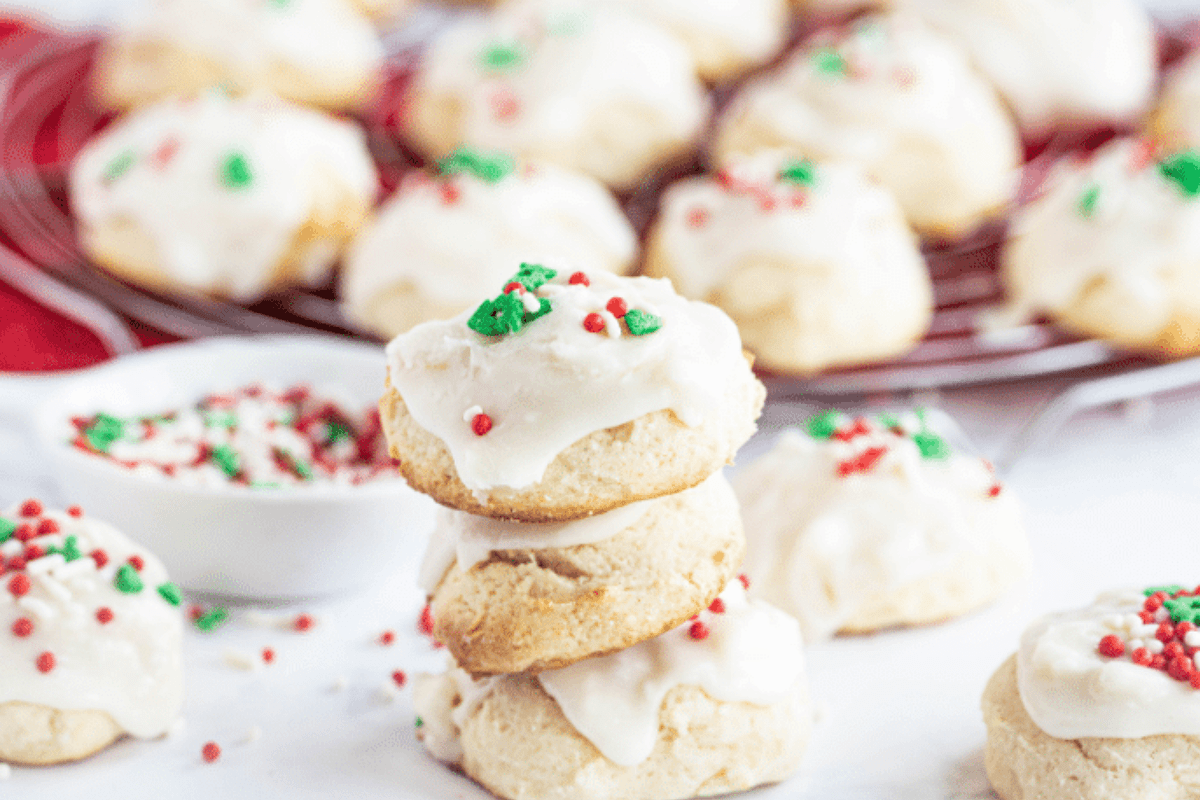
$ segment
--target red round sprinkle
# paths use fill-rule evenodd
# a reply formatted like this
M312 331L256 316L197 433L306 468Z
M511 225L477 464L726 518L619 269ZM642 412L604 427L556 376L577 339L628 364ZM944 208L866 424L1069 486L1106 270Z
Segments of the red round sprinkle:
M71 516L77 518L82 517L84 513L82 508L78 505L75 505L68 507L66 513Z
M583 327L588 331L594 333L599 333L605 330L605 325L604 319L601 314L593 312L588 314L583 321Z
M1124 654L1126 647L1125 642L1118 636L1109 634L1103 637L1099 642L1098 651L1103 655L1111 658L1115 658Z
M997 483L991 486L988 491L988 496L993 498L998 496L1001 492L1002 488L1001 484Z
M1164 643L1169 642L1174 638L1174 626L1169 622L1163 622L1158 627L1155 633L1155 638Z
M23 574L17 574L11 578L8 584L8 589L11 594L18 597L25 595L30 591L31 586L31 582L27 575Z
M35 537L35 530L34 526L28 523L23 523L17 527L13 535L18 541L26 542Z
M379 640L380 644L387 646L393 644L395 640L395 636L394 632L390 630L386 630L380 635Z
M1163 651L1163 655L1167 658L1168 662L1176 658L1185 656L1185 648L1177 641L1173 640L1165 644Z
M295 619L293 623L293 628L299 632L305 632L312 628L315 623L314 619L309 614L300 614Z
M745 590L748 590L750 587L750 578L745 574L743 573L738 575L738 579L742 584Z
M37 499L27 499L22 505L20 509L21 516L28 517L35 517L40 516L43 512L43 506Z
M262 649L261 657L264 663L271 664L275 659L275 653L273 649L269 647Z
M442 185L440 189L441 200L444 205L453 205L457 203L461 196L461 190L454 184L447 183Z
M1153 611L1143 610L1138 615L1143 624L1152 624L1155 620L1155 615Z
M726 610L725 604L722 598L717 597L710 604L708 608L709 611L717 614L724 613Z
M702 640L708 637L710 632L708 627L703 621L695 621L689 626L688 633L691 638L695 640Z
M569 284L574 285L590 286L590 281L586 274L582 271L578 271L569 276Z
M493 428L493 422L489 415L483 413L479 413L472 418L471 425L473 432L478 436L484 436Z
M791 196L790 203L793 208L803 208L807 203L807 193L802 191L800 192L796 192Z
M1139 647L1132 652L1131 657L1133 662L1142 666L1150 666L1153 658L1149 651L1143 647Z
M1150 611L1157 611L1163 604L1166 599L1168 599L1165 593L1160 591L1161 592L1156 592L1146 598L1143 605L1144 609Z
M55 656L50 651L45 651L38 655L36 662L37 669L43 673L48 673L53 670L56 664Z
M1151 662L1149 666L1154 669L1165 670L1167 665L1167 660L1161 653L1153 655Z
M709 210L698 207L690 210L686 216L686 222L689 227L696 228L700 228L705 226L709 219Z
M422 610L418 622L418 631L425 635L432 636L434 629L434 623L431 605L427 603Z
M401 670L395 670L391 676L393 681L397 686L402 687L405 685L407 678L405 672Z
M758 199L760 210L764 212L769 212L775 209L777 204L775 198L764 192L758 195Z
M498 120L510 120L518 115L521 109L520 103L512 93L507 91L502 91L494 95L492 99L492 109L494 117Z
M90 555L96 565L97 569L103 568L108 562L108 557L106 552L101 549L95 549Z
M37 536L46 535L60 532L60 527L57 521L53 519L48 518L40 520L36 528Z
M606 305L606 309L616 317L621 318L625 316L628 310L627 304L621 297L615 297L610 299Z
M97 620L102 624L108 624L114 617L113 611L107 607L102 607L97 610L95 615Z
M212 763L218 760L221 754L221 749L219 745L213 741L209 741L203 745L201 752L203 760L207 763Z
M516 291L518 292L522 292L526 289L523 284L514 280L504 286L503 291L506 294Z
M24 616L14 621L12 628L12 633L16 636L22 638L29 636L33 631L34 627L32 621Z
M205 612L203 607L198 604L189 605L188 614L189 618L194 621L197 620L203 616Z
M1186 634L1196 629L1195 625L1188 621L1182 621L1175 626L1175 633L1177 638L1181 640L1186 636Z
M1193 689L1200 689L1200 670L1193 670L1188 679L1188 681Z
M127 559L127 563L134 567L135 570L142 571L145 565L142 557L138 555L132 555Z
M26 563L37 559L43 557L45 553L44 549L35 544L26 547L23 554Z
M16 571L24 570L26 563L25 559L23 555L11 557L6 565L9 570Z

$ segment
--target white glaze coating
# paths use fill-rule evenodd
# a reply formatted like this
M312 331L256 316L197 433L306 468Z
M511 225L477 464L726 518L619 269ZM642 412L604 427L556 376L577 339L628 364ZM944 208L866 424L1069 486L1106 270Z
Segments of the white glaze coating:
M698 616L710 632L700 641L689 635L690 622L654 638L612 654L584 660L560 669L543 671L537 676L542 686L558 704L572 725L611 761L627 767L645 760L654 748L659 728L659 709L666 694L675 686L698 686L715 700L767 705L785 700L804 675L801 633L795 619L761 600L749 600L740 582L735 580L720 595L726 610L722 613L703 612Z
M413 83L416 95L456 98L462 111L451 145L462 143L502 150L558 163L586 172L617 188L630 188L652 164L679 151L698 135L707 112L707 101L684 45L656 26L614 8L557 3L558 9L505 10L487 18L465 17L431 43ZM524 54L519 62L507 68L487 68L482 58L493 45L515 46ZM448 133L436 130L427 134L442 140ZM502 106L514 109L511 114L497 112Z
M68 537L75 537L82 556L67 563L62 555L49 555L30 561L23 573L7 571L0 580L0 702L21 701L59 709L104 711L127 733L144 738L165 734L179 716L183 700L182 657L182 614L156 591L168 578L161 561L108 525L85 516L76 518L59 511L46 511L40 518L56 522L61 531L32 539L30 545L63 547ZM115 574L131 555L139 555L145 564L139 575L145 587L138 593L124 593L114 587ZM13 576L24 574L32 581L28 593L17 598L8 588ZM10 559L24 551L24 545L14 537L0 545L0 556ZM33 632L24 638L13 635L13 623L21 617L33 622ZM37 659L43 652L53 653L55 665L47 674L38 670ZM99 548L109 556L108 564L99 570L90 554ZM20 517L19 506L7 509L0 517L16 522L31 521ZM100 624L95 613L102 607L110 608L114 616L108 624Z
M1056 126L1086 125L1133 119L1145 111L1152 97L1157 75L1156 46L1152 23L1145 9L1134 0L892 0L897 7L913 11L966 47L976 65L1009 102L1023 128L1037 134Z
M1129 658L1108 658L1097 651L1100 638L1111 634L1129 640L1139 636L1154 641L1153 626L1143 626L1136 617L1145 597L1133 589L1104 593L1089 607L1045 616L1029 627L1022 636L1017 663L1018 685L1022 702L1033 721L1049 735L1060 738L1103 737L1131 738L1165 734L1200 735L1200 691L1160 670L1134 664Z
M806 433L786 431L771 451L736 474L733 483L742 506L747 540L746 569L757 592L799 618L807 642L831 637L865 607L877 606L914 585L951 576L974 576L970 586L980 595L961 597L961 609L974 608L1029 571L1029 555L1016 498L1006 488L993 498L988 492L997 480L983 460L953 451L945 460L924 459L910 434L922 430L914 416L900 417L907 434L901 435L871 424L872 432L847 441L814 439ZM837 468L870 448L888 448L871 469L841 477Z
M669 409L687 426L696 426L708 418L718 419L734 411L726 408L732 388L755 380L743 354L734 322L713 306L681 299L666 280L623 278L605 272L589 273L590 286L566 284L571 272L565 270L537 293L549 299L552 310L513 334L488 338L466 327L472 310L446 321L425 323L394 339L387 347L389 377L416 423L447 445L462 483L477 492L500 486L520 488L536 483L559 452L590 433L620 425L654 411ZM610 298L623 297L630 310L645 310L662 318L661 329L643 336L621 335L622 325L605 307ZM463 413L476 405L489 415L494 425L486 436L477 436ZM607 330L595 334L582 327L585 317L599 312Z
M1200 316L1200 197L1188 197L1177 184L1165 178L1141 141L1121 139L1104 146L1086 163L1065 163L1049 177L1044 194L1021 209L1013 220L1010 240L1003 255L1004 274L1010 293L1012 319L1024 319L1038 312L1058 313L1075 304L1096 280L1104 279L1125 298L1105 322L1132 338L1152 339L1178 313ZM1090 213L1083 210L1085 193L1096 191Z
M995 92L971 66L961 49L913 16L898 13L860 18L843 28L822 31L778 70L747 85L731 104L718 124L716 152L722 164L752 148L787 145L815 159L844 159L856 163L894 192L910 222L918 228L947 234L964 233L1007 205L1013 194L1021 155L1015 127Z
M442 308L454 315L478 301L480 286L500 285L521 261L541 263L565 261L584 271L619 268L627 272L636 255L637 243L634 230L608 190L590 176L547 163L523 162L498 181L490 182L468 172L436 177L424 172L411 173L379 211L374 223L358 237L350 251L343 272L343 302L349 316L369 325L368 309L376 294L407 285L429 302L432 320ZM391 337L403 331L395 329L383 332Z
M269 289L268 279L289 249L296 234L323 199L316 193L337 184L367 205L375 194L377 177L360 129L350 123L268 96L231 98L214 89L191 99L173 99L140 109L105 130L81 151L71 170L71 202L86 239L87 229L133 223L153 240L161 267L175 283L196 291L220 291L240 300L252 300ZM253 180L248 185L231 187L223 179L223 163L234 154L243 154ZM306 263L304 278L313 284L325 279L337 253L329 252ZM115 178L106 177L112 165L127 154L133 159L127 169Z

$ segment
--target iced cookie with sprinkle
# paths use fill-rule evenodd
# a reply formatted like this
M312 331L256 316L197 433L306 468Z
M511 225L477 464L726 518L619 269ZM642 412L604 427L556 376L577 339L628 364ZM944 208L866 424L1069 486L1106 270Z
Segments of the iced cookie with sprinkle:
M688 52L679 41L653 24L615 7L557 2L501 10L492 15L463 17L441 33L424 53L411 86L406 133L416 148L429 159L443 158L462 144L508 151L517 155L554 162L592 175L617 190L632 190L648 171L689 155L705 121L708 103Z
M622 277L603 272L559 271L524 263L497 295L451 320L425 323L394 339L387 347L389 380L381 405L382 424L402 473L413 487L445 505L473 514L530 522L568 521L692 487L722 467L752 434L766 393L751 371L734 323L716 307L680 298L667 280Z
M586 271L604 270L623 274L632 270L638 252L635 231L606 187L590 176L549 163L515 158L500 152L460 148L428 170L411 172L350 248L341 276L343 308L363 328L389 339L424 321L449 318L478 303L479 286L499 285L513 270L513 265L525 260L546 263L564 261Z
M47 509L35 499L0 512L0 761L24 764L50 764L82 759L125 735L148 739L166 733L179 717L183 700L181 595L159 560L107 524L91 518L76 506L64 511Z
M102 102L121 109L149 104L170 96L195 92L211 86L220 86L237 93L268 91L298 102L334 109L350 109L364 106L375 90L384 52L375 30L356 4L381 7L379 0L156 0L147 4L104 42L95 70L94 87Z
M719 471L696 487L668 496L633 503L611 511L565 523L517 523L442 508L422 568L422 587L430 597L435 637L447 646L461 668L478 675L558 668L595 655L617 651L674 628L709 606L737 572L745 550L741 520L733 490Z
M1034 622L1022 635L1017 653L1002 664L987 685L982 702L987 734L985 761L990 783L1003 800L1038 797L1050 800L1092 800L1096 798L1156 798L1178 800L1194 797L1200 774L1200 670L1196 654L1200 646L1200 589L1166 585L1104 593L1087 607L1048 615Z
M681 180L667 188L647 248L645 273L670 278L682 295L718 305L737 323L743 341L762 367L779 373L806 373L897 356L911 348L925 334L932 317L933 299L931 282L915 238L891 192L867 179L858 168L846 163L817 162L770 150L733 163L712 175Z
M534 675L526 673L473 680L462 670L418 678L413 689L419 736L435 758L458 766L497 796L511 800L586 798L593 800L669 800L728 793L782 780L796 771L808 741L811 718L799 629L792 618L762 601L748 598L736 580L696 619L625 650Z
M831 410L811 418L804 429L784 432L771 451L740 470L734 478L747 534L746 572L765 598L798 616L807 642L842 633L859 633L895 626L936 622L964 614L986 604L1029 573L1029 552L1016 498L996 477L988 463L963 451L944 434L949 425L944 418L931 425L925 412L853 418Z
M377 176L361 130L354 124L268 96L234 98L213 89L190 98L176 98L138 110L109 127L85 146L70 169L71 202L81 248L90 258L121 279L161 292L214 295L246 302L287 286L324 284L341 249L365 221L377 191Z
M1070 330L1173 358L1200 353L1200 150L1160 153L1151 140L1117 139L1099 149L1090 158L1063 163L1050 177L1042 194L1016 213L1001 261L1014 322L1043 313Z
M780 68L744 86L718 120L713 152L718 164L768 148L787 147L818 160L839 159L856 163L894 193L910 223L923 234L944 238L959 238L1006 210L1014 193L1022 156L1015 127L995 90L974 70L959 47L911 15L898 13L858 18L840 27L821 29Z

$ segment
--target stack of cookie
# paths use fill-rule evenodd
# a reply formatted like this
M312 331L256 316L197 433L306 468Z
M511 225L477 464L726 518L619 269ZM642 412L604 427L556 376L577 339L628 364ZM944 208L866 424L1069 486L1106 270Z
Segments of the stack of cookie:
M444 505L421 576L431 600L434 633L453 655L458 668L417 683L416 699L424 740L435 756L461 765L469 775L503 797L687 797L742 789L782 778L794 770L808 735L798 625L783 613L747 597L736 577L745 546L737 502L720 469L752 433L765 393L748 366L734 324L717 308L676 296L668 281L581 272L566 273L524 263L497 297L453 319L420 325L388 345L389 382L381 411L393 454L411 484Z

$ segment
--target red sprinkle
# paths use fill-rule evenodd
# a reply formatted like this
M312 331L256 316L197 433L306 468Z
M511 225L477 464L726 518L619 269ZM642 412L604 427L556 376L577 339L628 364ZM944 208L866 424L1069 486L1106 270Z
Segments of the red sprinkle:
M11 594L18 597L25 595L31 590L31 582L27 575L23 574L17 574L11 578L8 584L8 589Z
M750 580L748 576L744 573L738 575L738 579L742 584L745 590L749 590L750 586Z
M619 319L625 316L628 310L627 304L621 297L615 297L610 299L606 305L607 310Z
M45 552L43 548L35 544L26 547L23 554L24 559L26 563L33 561L44 556Z
M1155 615L1153 611L1144 610L1138 613L1139 618L1143 624L1152 624L1155 620Z
M198 604L189 605L188 614L189 618L193 621L197 620L203 616L205 612L203 606Z
M1194 624L1186 620L1179 623L1175 626L1175 634L1178 639L1182 640L1186 635L1188 633L1196 629Z
M594 333L600 333L604 331L606 326L603 318L601 314L594 312L589 314L584 318L583 327L588 331Z
M831 438L842 441L850 441L860 435L868 434L872 431L869 423L864 417L859 417L854 419L850 427L837 430L831 435Z
M1149 666L1154 669L1165 670L1167 665L1167 660L1161 653L1153 655L1151 662Z
M697 207L690 210L686 216L686 222L689 227L694 228L699 228L703 227L708 223L710 215L708 210L700 207Z
M1153 658L1149 651L1143 647L1139 647L1133 651L1131 658L1133 662L1142 666L1150 666Z
M988 496L993 498L998 496L1001 492L1002 488L1001 484L997 483L991 486L988 491Z
M710 604L708 608L709 611L717 614L724 613L726 610L725 604L722 598L717 597Z
M82 508L78 505L74 505L67 508L66 513L71 516L77 518L82 517L84 513Z
M1180 642L1172 640L1166 643L1162 652L1169 662L1176 658L1185 656L1185 648Z
M32 621L24 616L14 621L12 628L12 633L16 636L22 638L29 636L33 632L34 628Z
M262 649L261 657L264 663L269 664L273 663L275 659L275 653L273 649L269 647Z
M23 555L17 555L10 558L6 565L7 569L18 572L25 569L26 561Z
M203 745L201 752L203 760L207 763L212 763L218 760L221 754L221 749L219 745L213 741L209 741Z
M1164 643L1170 642L1174 637L1174 626L1169 622L1163 622L1158 627L1155 633L1155 638Z
M516 97L510 92L504 90L493 95L491 103L494 117L498 120L504 121L513 119L520 113L521 107L520 103Z
M886 447L879 446L869 448L853 458L838 464L837 471L838 476L844 478L852 474L867 472L871 470L887 451Z
M1126 647L1125 642L1118 636L1109 634L1103 637L1099 642L1098 651L1103 655L1112 658L1119 657L1124 654Z
M577 285L590 286L590 281L586 274L581 271L577 271L569 277L568 283L572 285Z
M1190 675L1188 680L1193 689L1200 689L1200 670L1194 670Z
M37 657L36 664L38 670L43 673L48 673L53 670L56 664L55 656L50 651L44 651Z
M434 631L434 623L431 605L427 603L422 610L418 622L418 631L423 634L428 636L432 636Z
M132 555L127 559L127 563L134 567L134 569L140 572L144 569L145 564L143 558L137 555Z
M379 637L379 641L381 645L389 646L393 644L395 640L395 635L393 631L389 630L385 630Z
M90 555L96 565L97 569L103 568L108 563L109 559L107 553L101 549L95 549Z
M1147 597L1143 604L1143 608L1148 611L1156 611L1161 608L1164 602L1168 597L1165 592L1158 591Z
M461 197L461 191L456 185L449 183L441 184L440 190L441 200L444 205L453 205L457 203Z
M710 632L708 627L703 621L695 621L689 626L688 633L691 638L695 640L702 640L707 638Z
M43 512L43 506L37 499L27 499L22 505L20 509L21 516L26 517L39 517Z
M113 620L114 614L110 608L106 607L100 607L96 612L95 616L100 624L107 624Z
M309 614L300 614L295 619L293 623L294 630L301 632L305 632L311 629L315 623L315 620Z
M151 162L153 167L160 170L166 167L178 151L180 146L179 140L173 137L164 140L151 156Z
M791 197L790 203L793 208L803 208L807 203L807 193L802 191L798 192L795 192Z
M517 292L522 292L526 289L523 284L517 281L513 281L504 286L503 291L506 294L516 291Z
M397 686L402 687L405 685L407 678L406 673L400 669L392 672L391 676L393 681Z
M473 432L478 436L484 436L493 428L493 420L485 413L479 413L472 418L471 425Z
M60 531L60 526L56 520L47 518L40 521L37 526L36 531L39 536L57 533Z
M28 523L23 523L18 526L13 535L18 541L27 542L36 536L34 526Z

